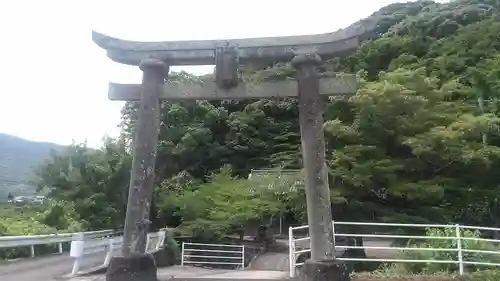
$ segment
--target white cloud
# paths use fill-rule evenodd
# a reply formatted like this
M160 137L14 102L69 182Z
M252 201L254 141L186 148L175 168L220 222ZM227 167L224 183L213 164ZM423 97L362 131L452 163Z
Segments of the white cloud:
M106 134L117 136L122 102L107 101L108 80L131 83L140 82L141 74L137 68L116 64L107 59L105 52L93 44L90 35L92 29L119 38L145 41L232 38L290 35L331 32L369 15L380 7L396 1L384 0L369 0L333 1L324 0L292 1L275 0L231 1L224 0L214 1L193 0L173 1L54 1L21 0L0 2L0 34L2 38L0 50L3 57L0 66L2 79L0 97L0 131L34 140L55 142L61 144L69 144L73 139L79 142L87 139L90 146L100 147L102 137ZM211 67L184 67L183 69L197 74L211 71Z

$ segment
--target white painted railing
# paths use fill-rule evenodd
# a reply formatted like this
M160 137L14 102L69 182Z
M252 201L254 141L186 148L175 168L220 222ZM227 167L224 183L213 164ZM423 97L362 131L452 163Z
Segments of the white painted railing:
M118 249L122 248L123 242L123 236L113 237L105 237L97 238L85 236L85 233L79 233L73 237L73 241L71 243L71 247L70 256L74 258L73 269L72 267L71 275L75 275L79 272L81 264L87 255L103 253L103 264L100 266L108 266L111 259ZM147 252L153 252L163 247L166 234L166 230L161 230L154 233L147 234L146 249Z
M340 222L334 221L333 225L335 237L356 238L367 238L393 241L397 239L445 240L453 240L456 247L450 248L408 247L401 247L393 246L391 241L390 246L345 246L335 245L335 250L359 249L370 250L378 250L393 251L392 255L395 258L370 258L368 254L366 258L347 258L338 257L337 259L343 261L405 263L428 263L457 264L460 275L464 275L464 265L474 265L489 266L493 267L500 266L500 262L488 262L473 260L467 260L467 254L474 253L500 256L500 240L474 237L467 237L463 235L463 230L480 231L488 231L499 232L500 228L482 227L458 225L440 225L383 223L345 222ZM336 227L342 225L376 227L411 228L428 228L444 230L451 229L455 232L453 236L426 236L410 235L388 234L370 234L348 233L338 233ZM302 230L308 230L308 225L303 226L293 227L289 227L289 259L290 277L295 277L297 267L303 264L303 262L297 262L298 255L310 252L310 237L307 235L296 238L296 232ZM454 252L454 258L447 260L405 259L397 259L398 253L403 252L420 252L427 251ZM488 250L480 249L471 249L467 248L467 241L483 242L492 244L492 248Z
M17 236L0 236L0 248L9 248L22 247L26 246L30 248L31 257L35 257L35 247L33 246L40 245L57 244L59 253L63 253L63 248L62 244L71 242L73 240L73 236L78 233L57 233L55 234L39 235ZM89 239L107 236L114 234L116 232L113 230L103 230L97 231L84 232L85 236L89 238Z
M245 269L245 253L243 245L217 244L212 244L192 243L182 242L181 259L181 266L188 264L193 265L197 264L202 265L233 265L240 269Z
M151 233L149 233L147 237L146 250L148 252L152 252L157 250L163 248L166 237L166 229L165 231L164 229L157 232Z

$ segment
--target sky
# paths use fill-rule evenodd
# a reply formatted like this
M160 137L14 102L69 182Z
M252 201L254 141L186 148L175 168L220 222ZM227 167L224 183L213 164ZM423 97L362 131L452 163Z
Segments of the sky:
M0 1L0 49L2 57L0 64L0 132L31 140L52 142L65 145L86 140L91 147L100 148L104 135L115 137L119 135L120 111L124 103L107 99L108 82L141 83L141 72L138 68L115 63L108 59L104 51L91 41L91 29L121 39L144 41L215 39L313 34L330 32L343 28L360 19L368 16L380 8L391 3L404 1L378 0L351 0L347 1L319 0L296 1L268 0L239 1L233 0L211 0L153 1L149 0L119 1L16 0L12 1ZM206 74L214 69L210 66L172 67L174 71L184 70L196 74Z

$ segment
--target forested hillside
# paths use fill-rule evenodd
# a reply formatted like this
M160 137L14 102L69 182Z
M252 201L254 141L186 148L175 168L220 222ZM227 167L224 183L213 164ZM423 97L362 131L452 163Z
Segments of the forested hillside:
M352 56L325 61L321 71L328 75L334 72L357 73L361 85L355 97L329 98L325 117L325 132L327 140L327 157L332 179L330 183L335 210L334 217L349 220L413 222L458 222L483 225L499 225L500 203L500 0L456 0L446 4L423 1L392 5L382 8L371 17L377 21L376 38L365 41ZM153 220L156 225L178 225L195 234L210 232L222 233L248 219L281 210L291 213L297 221L304 220L304 195L300 186L293 192L278 195L274 193L257 195L246 190L259 184L246 179L252 169L286 168L301 169L300 142L296 99L272 99L270 100L164 102L162 109L162 119L157 162L157 179L153 208ZM39 169L40 184L54 187L51 195L59 201L54 210L77 218L90 228L110 227L122 224L130 167L129 145L135 122L137 103L127 103L123 110L123 134L120 140L111 140L99 151L90 151L84 145L72 147ZM290 64L279 64L265 69L249 65L242 67L242 80L286 79L295 75ZM171 80L190 82L202 79L183 73L171 74Z
M6 199L9 193L15 195L30 195L34 193L36 189L28 183L34 175L33 170L45 160L50 157L50 151L59 149L62 147L55 144L43 142L36 142L0 133L0 201Z

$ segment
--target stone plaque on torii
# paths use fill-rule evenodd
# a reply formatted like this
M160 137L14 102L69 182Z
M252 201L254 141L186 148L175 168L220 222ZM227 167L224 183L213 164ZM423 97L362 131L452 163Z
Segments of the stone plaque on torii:
M108 269L107 280L156 280L156 268L151 256L145 253L146 237L154 179L156 150L158 141L160 100L198 100L288 97L298 97L300 128L305 178L307 208L311 247L311 260L304 265L302 278L319 280L326 277L330 280L346 280L345 267L335 261L333 230L331 220L330 195L327 176L323 130L324 95L352 95L357 91L356 78L352 75L320 78L318 68L322 59L349 54L358 47L362 35L368 33L365 28L358 26L331 33L315 35L219 40L150 42L134 42L109 37L93 31L92 38L97 45L106 50L109 58L118 63L137 66L143 71L142 85L110 83L108 97L113 100L139 101L138 120L133 147L133 161L126 217L122 255L113 259ZM297 70L297 81L269 81L241 84L238 78L238 67L239 63L254 62L272 63L290 61ZM216 80L192 84L176 83L165 83L171 65L215 65ZM339 277L330 276L336 272Z

